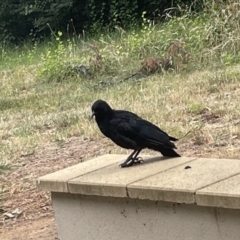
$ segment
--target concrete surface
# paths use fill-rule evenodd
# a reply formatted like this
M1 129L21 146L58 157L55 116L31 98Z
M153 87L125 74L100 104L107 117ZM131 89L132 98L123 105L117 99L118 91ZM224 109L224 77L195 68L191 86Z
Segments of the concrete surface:
M128 188L128 193L130 198L134 198L154 200L160 200L181 203L196 203L195 196L196 191L202 188L220 181L230 177L240 172L240 161L236 160L221 159L202 159L200 158L188 164L191 168L185 170L183 166L180 166L170 169L169 170L141 180L129 185Z
M127 157L127 155L111 155L107 154L89 161L87 161L42 177L37 180L37 188L54 192L68 192L76 194L117 197L126 197L135 199L158 200L180 203L193 203L206 206L211 206L240 209L239 183L240 165L240 160L220 159L186 158L185 157L168 159L161 157L143 156L144 163L128 168L120 168L119 164L123 162ZM186 165L191 168L185 169Z
M107 154L102 156L101 156L91 160L83 162L73 166L60 170L42 177L38 178L37 183L37 187L42 190L48 191L61 192L68 192L68 181L72 179L76 178L80 176L94 171L103 168L112 164L116 164L120 161L125 159L123 155L111 154Z
M105 155L42 177L37 180L37 188L44 190L52 191L52 199L60 240L93 240L97 239L102 240L144 240L148 239L157 240L240 240L240 161L227 159L179 158L166 159L159 157L143 156L144 163L128 168L120 168L119 164L126 159L128 155Z
M196 192L196 201L198 205L207 206L212 206L228 208L236 209L240 209L240 174L237 174L237 175L211 185L205 188L201 189Z
M212 240L240 240L240 210L236 210L219 208L203 207L190 204L177 204L158 201L141 200L137 199L94 196L60 193L52 193L53 205L57 222L59 239L64 240L123 240Z
M69 193L76 193L88 195L108 196L121 197L127 197L126 187L130 184L158 173L160 174L165 171L172 168L180 165L189 163L195 159L191 158L177 158L167 159L167 160L162 157L150 157L145 156L146 161L142 164L141 164L127 168L120 168L118 164L114 164L98 170L74 179L70 180L68 183ZM181 167L182 169L185 167Z

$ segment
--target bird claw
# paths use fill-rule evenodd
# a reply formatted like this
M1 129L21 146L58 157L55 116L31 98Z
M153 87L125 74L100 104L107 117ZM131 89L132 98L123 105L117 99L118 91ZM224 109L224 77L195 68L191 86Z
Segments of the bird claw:
M144 160L140 157L136 157L138 158L132 158L127 161L126 161L118 166L122 167L120 168L129 167L133 165L136 165L142 163Z
M133 164L139 164L144 162L145 161L141 158L143 157L138 157L134 159L133 160Z

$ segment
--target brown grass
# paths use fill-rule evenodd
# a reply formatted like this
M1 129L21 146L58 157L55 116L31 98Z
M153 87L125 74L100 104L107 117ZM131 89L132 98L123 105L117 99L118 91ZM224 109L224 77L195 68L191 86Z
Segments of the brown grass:
M188 146L188 152L196 144L208 149L207 153L203 151L201 156L210 156L209 151L217 152L218 156L222 158L236 158L240 156L237 144L239 140L240 130L238 121L240 108L239 103L240 98L239 81L239 66L234 66L224 70L208 71L196 71L191 74L172 74L155 75L141 81L124 83L96 92L88 89L78 83L54 84L50 86L33 84L34 78L20 67L9 78L10 84L6 86L6 92L15 95L1 100L2 104L0 127L2 142L1 160L13 164L22 155L34 154L35 150L42 147L46 144L53 143L59 146L72 136L82 136L94 138L96 142L101 135L94 121L90 121L89 117L91 104L97 99L105 99L113 108L130 110L156 124L171 134L180 138L190 131L189 135L180 141L179 148L183 144ZM13 92L14 80L17 75L26 80L21 84L18 83L17 95Z

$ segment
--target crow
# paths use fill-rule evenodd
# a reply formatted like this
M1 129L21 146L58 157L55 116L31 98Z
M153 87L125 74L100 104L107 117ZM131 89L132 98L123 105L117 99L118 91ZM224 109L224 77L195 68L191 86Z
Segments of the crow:
M178 139L170 136L165 132L155 125L133 113L128 111L120 110L115 110L110 107L108 103L102 100L98 100L93 103L92 108L92 113L91 117L95 116L95 120L101 132L107 137L111 139L114 143L123 148L128 149L132 149L134 150L124 162L119 167L128 167L141 162L142 161L140 157L137 157L142 149L146 148L157 151L161 152L162 155L168 157L181 157L178 153L173 150L177 147L170 141L177 141Z

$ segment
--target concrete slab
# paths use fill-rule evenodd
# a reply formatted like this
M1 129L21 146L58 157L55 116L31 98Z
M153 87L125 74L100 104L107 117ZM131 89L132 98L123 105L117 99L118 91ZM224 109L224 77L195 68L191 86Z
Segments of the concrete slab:
M240 160L218 159L198 159L188 164L192 168L186 169L182 166L177 167L144 179L135 183L128 185L128 194L130 198L134 198L154 200L161 200L170 202L183 203L195 203L195 192L199 189L215 183L224 179L230 178L232 176L240 172Z
M68 188L67 183L69 180L97 170L103 168L112 164L118 166L117 162L123 161L128 156L116 154L108 154L101 156L91 160L83 162L73 166L55 172L44 176L37 179L37 189L55 192L68 192Z
M168 202L155 202L147 200L93 196L63 193L52 193L52 200L58 231L58 238L62 240L135 240L240 240L240 210L208 207L199 206L195 204L176 204Z
M118 197L127 197L127 193L126 188L128 184L132 183L145 178L153 175L162 172L180 165L182 169L184 166L194 160L194 158L169 158L157 157L143 156L144 162L138 165L133 166L129 168L121 168L116 164L98 170L73 179L68 182L68 186L70 193L78 194L91 195L105 196Z
M202 189L198 190L196 193L196 201L197 205L205 206L209 206L220 207L225 208L240 209L240 174L237 175L219 182Z

